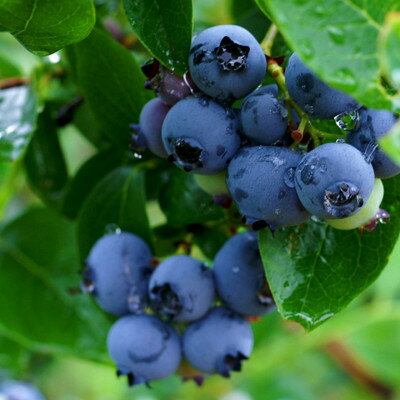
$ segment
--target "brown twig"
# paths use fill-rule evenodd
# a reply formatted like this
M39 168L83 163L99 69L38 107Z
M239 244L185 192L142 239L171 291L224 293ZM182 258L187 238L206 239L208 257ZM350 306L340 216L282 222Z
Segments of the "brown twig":
M394 389L385 383L380 381L375 377L372 374L362 362L356 358L356 356L342 343L338 341L331 341L325 345L325 350L330 356L350 377L369 390L373 392L382 399L387 400L393 399L394 393Z

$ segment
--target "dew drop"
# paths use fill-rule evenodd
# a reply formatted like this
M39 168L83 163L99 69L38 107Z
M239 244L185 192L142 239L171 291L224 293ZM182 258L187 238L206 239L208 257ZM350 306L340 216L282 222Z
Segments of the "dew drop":
M240 272L240 268L238 267L234 267L233 269L232 267L232 271L234 274L238 274Z
M303 59L307 60L311 60L314 56L314 50L313 46L311 42L307 40L304 40L301 44L299 49L299 53L300 53Z
M120 227L115 223L111 223L106 225L104 230L104 234L111 234L113 233L118 235L122 233L122 231Z
M349 90L353 90L356 88L357 84L356 79L354 74L350 69L346 68L343 68L336 70L334 74L333 75L335 82L336 82L343 87L345 87Z
M339 45L340 45L344 44L346 37L342 29L339 28L334 26L329 26L327 29L328 34L332 41Z
M284 178L285 185L291 188L293 188L295 187L294 176L295 172L295 168L293 166L285 171Z
M337 126L342 130L347 132L348 131L356 131L359 129L361 120L359 111L357 110L352 110L354 111L341 113L334 117Z

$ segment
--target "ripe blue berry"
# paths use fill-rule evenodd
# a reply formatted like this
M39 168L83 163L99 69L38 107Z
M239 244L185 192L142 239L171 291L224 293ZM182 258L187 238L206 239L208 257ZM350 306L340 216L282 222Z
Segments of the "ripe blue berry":
M233 25L221 25L204 30L193 39L189 60L189 69L193 80L200 90L220 102L231 103L235 100L245 96L255 89L261 82L266 72L266 60L263 50L251 33L241 27Z
M141 238L130 233L123 232L108 234L99 239L92 248L86 262L87 267L84 273L83 284L86 290L92 294L102 309L114 315L123 315L129 313L138 313L143 311L146 306L148 282L152 271L151 265L153 256L149 247Z
M278 100L277 95L278 90L276 85L269 85L255 91L246 97L241 107L241 121L244 134L252 143L270 145L282 139L286 132L288 119L288 112L282 101Z
M108 350L110 355L117 367L119 375L127 375L129 384L134 385L164 378L169 376L175 372L179 365L181 360L181 342L179 336L173 327L165 323L155 316L142 314L122 317L112 326L108 335L107 342Z
M372 166L365 158L361 152L354 147L345 143L326 143L307 153L296 169L295 176L296 189L300 199L306 209L311 213L321 218L345 218L357 213L367 201L372 191L374 184L374 172Z
M262 261L260 255L258 246L257 233L253 231L248 231L232 236L224 245L217 254L214 261L214 273L217 291L219 296L230 309L242 315L251 316L260 316L272 311L276 308L266 280Z
M374 151L372 163L376 178L388 178L397 175L400 171L400 166L390 159L384 152L379 149L373 150L376 148L378 139L388 133L398 119L394 114L386 110L363 109L359 110L360 122L360 126L358 130L350 132L347 139L348 143L354 146L367 156Z
M189 363L198 370L209 374L218 373L225 377L230 377L230 371L241 371L241 362L250 356L253 346L253 334L249 323L237 314L227 308L219 307L213 309L201 319L189 325L183 335L183 347L184 355Z
M214 101L204 97L199 98L189 97L174 105L165 119L162 130L162 138L170 160L174 162L184 170L200 174L210 175L223 171L240 146L240 123L234 111L223 107Z
M157 156L167 158L167 153L163 144L161 135L162 131L162 125L167 114L171 107L167 105L158 98L154 98L144 105L141 111L139 121L139 129L144 138L148 148Z
M212 270L199 261L187 255L178 255L170 257L159 264L150 278L149 287L149 296L151 303L153 309L178 322L187 322L196 320L202 317L210 308L214 298L215 290Z
M285 72L286 84L288 91L292 99L308 114L313 118L332 119L337 115L346 112L350 112L360 107L356 101L348 95L338 90L331 87L318 78L315 73L308 68L300 59L297 54L293 54L290 58Z
M307 220L310 216L299 201L294 185L294 173L295 169L302 158L300 154L287 148L271 146L254 146L241 149L229 164L228 171L227 185L233 199L241 212L245 217L247 223L254 223L258 221L263 221L271 227L289 226L300 224Z
M364 207L362 207L360 211L349 217L340 219L328 219L327 222L329 225L337 229L344 230L349 230L366 226L373 220L375 219L380 210L379 208L381 204L384 194L384 188L381 179L375 179L374 187L372 192L369 198Z

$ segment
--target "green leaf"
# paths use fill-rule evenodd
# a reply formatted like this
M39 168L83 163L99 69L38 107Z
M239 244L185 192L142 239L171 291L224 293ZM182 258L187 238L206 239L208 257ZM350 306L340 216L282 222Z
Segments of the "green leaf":
M389 133L385 135L378 139L379 145L387 154L391 159L400 165L400 121L398 121L390 131Z
M181 74L185 72L187 65L192 36L193 22L192 0L124 0L125 11L134 30L142 42L153 56L160 60L160 62L168 68Z
M110 173L97 184L85 201L80 211L78 218L78 237L81 256L82 258L86 257L95 241L105 234L108 229L119 229L136 234L152 245L153 239L146 211L146 205L144 175L144 171L138 168L120 167Z
M23 373L23 371L26 371L27 363L30 354L29 351L18 343L3 336L0 336L0 366L2 369L6 369L15 373Z
M200 223L223 218L224 214L221 207L217 206L212 203L212 197L206 193L195 183L193 175L177 169L171 172L169 179L164 184L159 196L160 207L166 216L169 223L173 225L184 225L196 223Z
M32 209L12 222L2 230L0 237L0 289L4 300L0 304L0 329L3 334L35 350L56 353L72 354L81 357L100 360L107 359L105 348L106 337L109 327L108 320L89 297L80 293L78 270L80 266L76 252L74 226L47 209Z
M79 41L83 39L89 34L93 27L95 22L95 12L94 5L92 0L57 0L56 2L52 0L0 0L0 30L7 31L11 33L30 51L41 56L51 54L68 45Z
M387 0L383 2L379 0L332 0L328 3L322 0L287 0L282 7L282 0L257 0L258 4L263 11L269 12L283 35L293 50L299 54L303 61L327 83L346 92L368 107L393 109L400 108L398 104L386 94L380 82L380 70L378 52L378 36L387 12L400 9L400 0Z
M212 261L217 253L228 239L228 236L224 233L218 230L205 227L194 233L193 241L201 250L205 256Z
M298 227L279 229L274 236L264 230L260 232L259 239L260 249L268 280L279 311L284 318L299 322L308 330L313 329L340 311L377 278L387 263L400 231L400 218L398 211L400 204L400 177L384 180L385 196L382 207L390 212L392 217L389 224L378 226L374 232L365 232L361 235L358 230L345 231L335 230L324 222L311 221Z
M43 201L52 207L59 208L65 192L65 188L68 182L68 172L63 153L60 145L55 122L51 116L50 108L46 108L38 117L38 122L36 131L30 143L24 160L26 173L29 181L32 188Z
M114 150L109 150L107 151L99 152L83 164L78 171L71 182L70 186L68 187L63 206L63 213L72 219L76 218L85 200L95 185L111 171L121 165L122 155L118 152Z
M255 36L257 40L261 42L265 35L270 24L269 19L262 13L253 0L233 0L231 4L231 11L233 19L235 24L243 27L251 32Z
M0 90L0 161L15 160L20 157L25 150L30 140L36 124L36 100L32 87L22 86Z
M400 89L400 19L400 12L388 14L385 24L381 33L380 48L380 58L382 69L385 75L394 86L398 89Z
M145 78L131 53L116 41L107 33L95 28L87 39L69 48L68 53L75 77L82 92L100 126L113 143L126 148L129 142L130 134L129 124L137 122L143 105L154 95L149 91L144 89Z

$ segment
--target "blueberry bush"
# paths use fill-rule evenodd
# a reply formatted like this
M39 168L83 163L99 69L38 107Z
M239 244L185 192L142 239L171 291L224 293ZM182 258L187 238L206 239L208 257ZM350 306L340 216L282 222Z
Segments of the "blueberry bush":
M0 398L19 400L44 398L35 385L50 399L81 398L86 400L139 398L242 399L391 399L400 394L400 284L396 267L400 259L400 0L239 0L0 0L0 323Z

